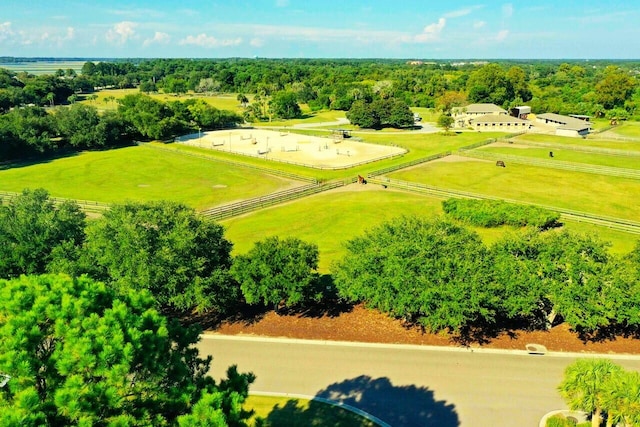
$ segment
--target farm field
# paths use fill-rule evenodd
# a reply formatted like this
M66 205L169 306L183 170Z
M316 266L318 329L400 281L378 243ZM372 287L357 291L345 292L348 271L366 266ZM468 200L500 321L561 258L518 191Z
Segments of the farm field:
M606 132L608 133L621 136L621 137L636 138L640 141L640 123L631 121L632 122L625 122L620 125L613 128Z
M36 75L53 74L59 69L65 70L72 69L79 74L81 69L85 62L86 61L37 61L33 62L0 63L0 68L4 68L17 73L20 72L25 72Z
M500 154L526 157L545 160L579 163L602 166L632 169L640 169L640 152L635 156L623 156L598 153L559 149L555 148L552 149L532 146L502 143L496 143L476 149L477 151L495 154ZM553 159L548 155L551 150L553 153Z
M320 255L320 272L327 273L332 262L338 260L344 253L343 243L350 239L383 222L402 215L418 215L433 216L441 213L441 200L423 195L385 189L377 185L365 185L353 184L343 188L322 193L282 205L221 221L226 229L225 236L234 243L234 254L246 253L256 241L275 235L282 237L295 237L318 244Z
M174 153L159 151L144 146L85 153L28 166L0 169L1 190L19 192L26 188L44 187L54 196L111 203L132 200L145 201L167 199L183 203L198 209L262 195L303 184L254 170L213 161L208 161Z
M513 200L522 201L633 220L640 218L640 206L635 202L640 196L640 186L638 180L587 173L564 171L520 164L509 165L505 168L496 167L494 161L485 161L451 156L447 158L389 174L389 178L420 183L442 188L460 190Z
M596 137L584 139L564 137L552 135L534 134L523 134L511 139L514 143L521 142L529 142L551 144L559 146L584 147L592 147L626 151L640 151L640 141L623 141L611 139L606 139L606 135L602 138Z

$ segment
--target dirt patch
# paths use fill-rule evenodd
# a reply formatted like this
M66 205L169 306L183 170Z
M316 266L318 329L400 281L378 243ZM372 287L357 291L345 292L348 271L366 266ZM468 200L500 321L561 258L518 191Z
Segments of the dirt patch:
M181 137L176 139L178 143L238 154L321 169L346 168L365 162L369 162L405 153L407 151L399 147L359 142L351 138L344 139L340 138L309 136L287 131L280 132L271 130L257 129L236 129L232 130L205 132Z
M390 318L375 310L371 310L359 305L336 313L315 313L277 314L273 311L230 321L226 321L207 332L234 335L242 335L360 342L452 346L461 347L456 338L447 334L429 334L416 327L405 327L401 321ZM619 337L598 342L584 342L568 326L563 324L546 331L514 331L502 333L483 344L471 343L469 347L524 350L526 345L532 343L544 345L549 351L619 354L640 354L640 340L631 338Z

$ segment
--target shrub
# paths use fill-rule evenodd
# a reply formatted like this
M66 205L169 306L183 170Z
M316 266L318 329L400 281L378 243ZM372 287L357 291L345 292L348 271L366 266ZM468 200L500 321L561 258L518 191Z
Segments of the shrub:
M442 203L443 209L445 213L454 219L468 223L472 225L484 227L495 227L503 225L508 225L517 227L521 227L529 225L544 229L552 228L557 224L560 216L559 214L540 207L514 204L496 200L454 199L448 199Z

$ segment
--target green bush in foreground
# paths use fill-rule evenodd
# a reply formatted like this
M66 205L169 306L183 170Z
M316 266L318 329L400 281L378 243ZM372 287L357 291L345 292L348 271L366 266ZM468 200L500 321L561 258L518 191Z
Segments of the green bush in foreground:
M442 202L442 206L445 213L454 219L468 223L472 225L484 227L497 227L503 225L508 225L518 227L530 225L543 229L551 228L558 223L560 216L559 214L540 207L515 204L497 200L455 199L449 199Z
M10 281L0 280L0 373L9 377L0 394L0 425L5 426L205 426L242 426L249 414L241 408L255 377L251 374L239 374L233 366L227 372L228 377L217 384L208 374L211 358L201 359L194 345L199 339L199 329L184 327L160 314L148 292L139 290L118 294L103 284L84 277L72 279L65 275L45 275L41 276L24 276Z

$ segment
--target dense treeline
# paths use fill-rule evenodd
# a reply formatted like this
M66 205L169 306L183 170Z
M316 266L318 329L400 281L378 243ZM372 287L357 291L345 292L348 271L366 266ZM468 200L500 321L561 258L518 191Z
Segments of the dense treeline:
M79 119L78 125L56 123L69 115L62 113L51 118L40 108L75 103L80 97L100 88L138 88L144 93L160 91L177 94L191 92L212 94L222 92L238 93L238 102L244 106L244 120L295 119L302 116L301 104L306 104L313 110L327 109L344 110L353 123L365 127L406 127L414 124L409 106L438 108L443 111L472 102L492 102L506 108L527 103L536 112L574 113L622 119L638 117L640 94L637 75L640 71L640 64L633 62L584 62L560 63L537 61L525 63L508 62L457 66L445 62L413 65L397 60L260 60L237 59L215 60L155 59L149 60L85 63L79 75L73 69L59 70L53 75L34 76L24 72L14 73L0 68L0 115L2 134L0 152L1 158L14 158L54 149L67 144L76 147L105 147L136 138L161 139L200 128L213 129L228 126L243 120L234 114L216 110L200 100L163 103L149 98L131 97L121 100L117 113L98 114L94 109L77 107L72 116ZM78 134L81 125L92 131Z
M202 100L191 99L184 101L161 102L143 94L126 95L119 101L118 110L101 113L93 106L82 104L74 104L67 108L56 109L50 112L41 107L33 106L14 109L0 116L0 159L18 159L67 147L75 149L91 149L112 147L125 144L134 140L165 139L176 135L193 132L199 129L207 130L233 127L242 120L237 114L213 107Z
M53 205L44 189L25 192L0 209L0 278L11 278L21 274L66 273L72 276L86 275L105 283L118 292L134 290L151 292L159 309L172 311L227 312L247 303L275 307L301 307L336 295L349 302L365 304L433 331L447 330L462 334L473 328L546 328L563 320L585 336L619 330L636 334L640 325L640 246L626 256L611 256L605 243L594 237L564 231L529 228L506 234L488 247L476 233L448 220L438 219L431 221L413 217L398 218L346 243L347 253L332 269L333 286L322 285L318 273L318 247L296 239L266 238L245 255L231 258L232 243L226 240L221 227L198 216L192 209L171 202L135 203L114 206L101 218L85 224L84 216L74 204Z
M633 116L638 103L637 78L640 66L637 62L575 61L571 62L531 61L526 62L506 61L498 63L453 65L448 62L413 65L397 60L253 59L206 60L202 59L153 59L149 60L85 63L79 76L72 70L59 70L55 76L35 76L3 70L0 76L0 108L28 104L45 105L67 101L68 96L77 92L91 92L95 87L140 88L144 92L160 90L170 93L199 92L245 93L269 96L281 91L289 91L296 95L298 102L308 104L313 109L349 110L354 101L366 99L370 101L375 96L401 100L411 106L437 107L448 93L460 93L467 102L492 102L505 107L526 102L536 111L598 115L614 108Z

